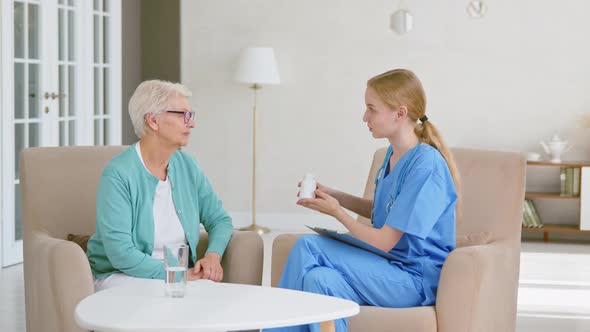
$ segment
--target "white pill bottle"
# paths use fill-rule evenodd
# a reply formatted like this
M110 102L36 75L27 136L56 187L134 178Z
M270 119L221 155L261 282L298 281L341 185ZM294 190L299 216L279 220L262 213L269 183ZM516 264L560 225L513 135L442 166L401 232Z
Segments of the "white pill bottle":
M306 172L301 183L299 195L299 198L315 198L315 192L317 184L312 174Z

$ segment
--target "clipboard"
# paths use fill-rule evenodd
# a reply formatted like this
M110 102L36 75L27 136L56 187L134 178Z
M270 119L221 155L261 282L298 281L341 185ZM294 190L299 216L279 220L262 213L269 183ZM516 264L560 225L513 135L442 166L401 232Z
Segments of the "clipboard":
M326 229L317 227L313 227L306 225L306 227L323 236L331 238L336 240L373 253L385 258L389 260L400 261L399 258L389 253L382 250L371 245L348 234L343 233L339 233L333 230Z

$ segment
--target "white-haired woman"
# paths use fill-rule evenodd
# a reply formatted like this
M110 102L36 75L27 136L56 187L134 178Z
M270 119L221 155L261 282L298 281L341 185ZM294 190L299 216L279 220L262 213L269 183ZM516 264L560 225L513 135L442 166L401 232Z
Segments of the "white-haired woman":
M194 160L178 148L188 144L191 129L195 127L194 114L188 99L192 94L187 88L180 84L156 80L142 82L137 88L129 102L129 113L136 133L140 140L112 159L105 168L100 180L97 196L96 231L88 242L88 256L97 290L134 282L139 278L164 279L163 245L167 243L186 243L190 248L188 280L204 278L216 281L222 281L223 273L220 260L232 234L232 222L202 171ZM206 255L197 261L196 253L200 222L210 235Z

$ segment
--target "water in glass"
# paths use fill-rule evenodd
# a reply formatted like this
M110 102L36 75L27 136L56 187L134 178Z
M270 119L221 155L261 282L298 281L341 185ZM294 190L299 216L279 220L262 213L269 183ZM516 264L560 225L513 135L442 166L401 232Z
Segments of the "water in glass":
M180 298L185 297L187 280L188 256L189 247L185 244L169 244L164 246L164 251L165 281L165 290L166 296L174 298Z
M187 267L166 267L166 295L173 298L177 298L184 297L186 289L187 271Z

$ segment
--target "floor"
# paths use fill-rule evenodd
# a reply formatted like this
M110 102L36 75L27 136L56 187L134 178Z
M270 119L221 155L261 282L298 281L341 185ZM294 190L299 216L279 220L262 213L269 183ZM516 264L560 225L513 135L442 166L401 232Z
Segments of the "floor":
M525 242L522 250L517 326L517 332L539 332L562 331L575 332L590 331L590 272L590 244L576 244ZM0 270L0 331L25 332L25 322L23 272L22 264ZM263 235L266 249L263 285L269 285L270 248L276 233Z
M522 248L518 306L517 331L522 332L541 331L539 332L560 331L576 332L590 331L590 280L590 245L586 244L545 243L540 242L524 242Z
M0 269L0 331L13 332L25 332L25 312L24 293L23 270L22 264L3 269Z

